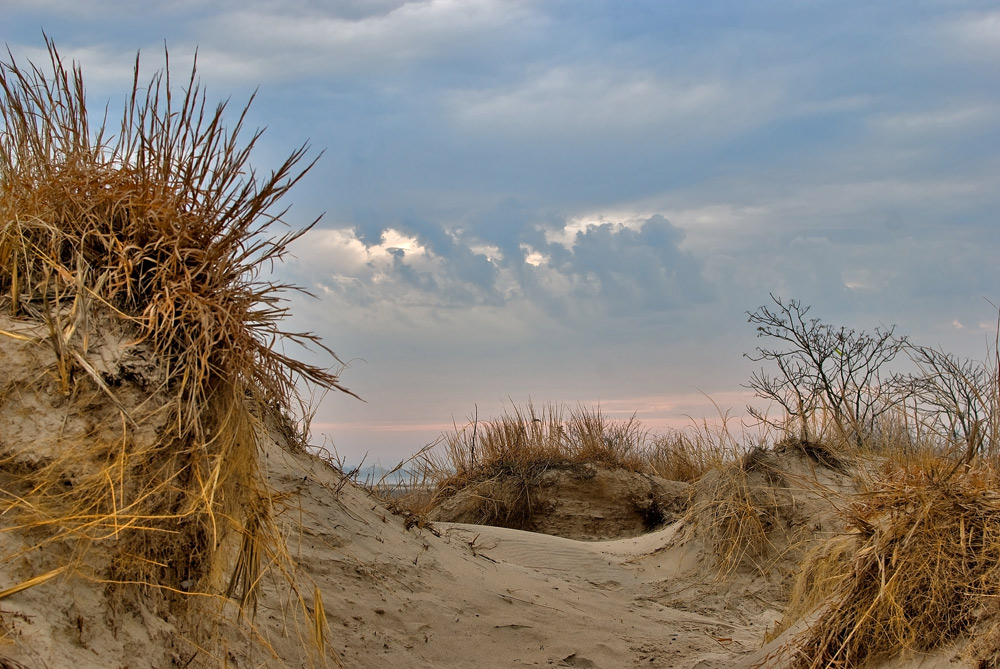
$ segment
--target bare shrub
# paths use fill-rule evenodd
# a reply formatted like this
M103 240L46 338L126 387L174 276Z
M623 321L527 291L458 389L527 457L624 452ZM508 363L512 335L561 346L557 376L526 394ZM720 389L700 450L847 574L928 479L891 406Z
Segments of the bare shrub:
M998 418L1000 407L1000 356L996 340L985 361L964 359L926 346L908 346L907 351L919 369L918 373L907 376L905 380L914 407L924 420L924 427L935 433L941 443L958 445L963 454L962 459L966 464L978 455L995 456L1000 454L1000 424Z
M760 398L777 403L785 413L785 421L776 427L797 429L801 439L808 440L816 436L809 433L810 421L817 411L824 407L832 413L833 423L843 435L860 445L871 432L881 416L902 401L886 377L886 366L902 352L906 339L894 336L894 328L875 329L872 334L843 327L836 328L807 317L809 307L796 300L785 301L772 295L775 307L761 306L754 312L748 312L749 322L757 326L758 337L778 341L778 347L758 347L756 353L746 355L750 360L773 362L779 371L774 376L763 370L754 373L748 385ZM748 407L749 412L760 420L768 420L758 408Z

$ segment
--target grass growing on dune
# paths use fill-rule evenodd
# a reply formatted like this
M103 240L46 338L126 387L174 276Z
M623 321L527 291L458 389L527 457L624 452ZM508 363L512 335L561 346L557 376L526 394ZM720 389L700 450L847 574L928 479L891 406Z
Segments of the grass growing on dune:
M475 485L481 500L481 523L526 528L537 509L537 494L542 476L550 469L563 466L583 465L622 470L689 483L718 463L733 456L731 439L721 436L706 424L696 429L654 435L633 416L626 419L609 419L597 408L578 407L571 410L555 405L547 405L541 408L529 404L522 408L515 407L494 418L473 421L452 431L396 469L411 473L406 487L417 492L401 497L389 491L396 504L410 513L423 514L464 489Z
M598 409L590 410L582 407L566 415L560 407L550 405L539 409L529 405L523 409L515 408L495 419L473 424L446 436L446 456L457 477L476 478L496 470L521 468L541 463L591 461L632 469L642 468L646 433L634 417L623 421L612 421L605 418Z
M950 642L980 623L987 612L995 612L1000 580L1000 499L997 494L997 472L986 464L947 477L953 463L946 459L929 459L917 466L894 467L881 477L879 488L856 500L849 514L858 545L850 567L823 613L797 646L800 667L861 666L908 651L926 651Z
M0 287L4 310L23 323L41 323L41 329L6 334L51 351L50 379L71 404L102 395L119 409L117 444L95 439L63 444L62 451L24 471L17 468L18 453L4 453L4 463L22 495L7 494L2 503L7 518L56 538L107 544L115 550L110 580L155 586L171 591L224 589L243 605L252 605L262 569L282 546L271 518L272 500L258 467L258 440L263 424L290 410L297 379L344 391L336 374L283 354L283 342L321 345L313 335L284 331L283 293L295 287L272 283L266 274L304 230L283 229L281 200L311 166L303 146L272 171L260 175L248 162L261 133L243 130L249 103L227 122L227 104L209 105L193 68L181 87L171 80L170 67L140 82L139 61L120 125L90 122L81 69L65 64L49 41L50 70L12 60L0 65ZM156 378L144 378L152 404L128 406L115 395L123 373L97 369L87 354L108 331L125 332L129 346L157 364ZM154 440L145 439L141 427L160 425Z
M757 332L780 348L763 347L754 359L776 361L778 374L757 373L751 386L759 396L777 401L788 414L778 423L803 435L820 436L838 460L850 463L859 492L843 503L848 532L819 543L809 552L782 627L813 613L809 627L788 645L797 667L862 667L915 651L930 651L955 641L972 639L964 655L977 666L996 666L1000 660L1000 510L997 445L1000 428L1000 339L995 339L984 360L967 360L893 336L892 328L870 335L802 318L807 310L797 302L773 298L779 310L763 308L751 316L751 322L764 324ZM887 365L897 357L909 358L910 371Z
M549 405L539 410L530 404L523 409L515 408L497 418L481 422L477 421L444 437L442 453L431 451L424 454L417 464L421 480L434 489L428 505L434 505L471 485L481 484L481 519L483 523L514 527L527 527L536 509L537 486L543 473L553 465L580 462L596 462L633 469L641 466L640 455L646 434L634 419L614 422L606 420L598 410L579 409L565 417L559 407Z

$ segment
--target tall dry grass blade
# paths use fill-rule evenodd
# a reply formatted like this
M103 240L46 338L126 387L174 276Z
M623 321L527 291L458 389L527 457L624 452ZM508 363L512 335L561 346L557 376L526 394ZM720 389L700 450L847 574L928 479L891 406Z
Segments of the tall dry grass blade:
M0 601L10 596L41 584L46 582L57 576L65 571L66 567L62 566L18 584L0 591Z
M317 585L314 589L314 639L321 658L326 657L326 641L325 632L326 616L321 591Z
M25 335L4 330L0 330L0 336L4 336L21 341L32 341L34 338Z

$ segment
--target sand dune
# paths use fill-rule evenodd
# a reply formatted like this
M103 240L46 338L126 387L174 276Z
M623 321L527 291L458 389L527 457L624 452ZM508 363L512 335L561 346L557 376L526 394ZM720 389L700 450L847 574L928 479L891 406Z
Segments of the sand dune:
M37 530L5 528L0 537L2 587L30 584L0 599L0 620L6 635L0 647L0 666L15 667L390 667L716 667L787 666L793 629L767 645L764 640L780 621L809 541L840 532L837 510L851 484L848 476L795 450L766 452L751 476L752 492L768 502L768 557L749 556L723 570L712 534L713 492L726 483L723 472L707 476L692 489L691 508L682 518L653 531L617 540L585 541L553 535L462 523L411 523L321 458L305 451L278 428L261 439L260 468L275 507L277 528L292 560L266 563L255 613L220 595L171 599L154 588L141 588L124 600L102 580L114 539L89 543L88 555L75 555L65 537L38 542ZM103 392L91 391L70 402L43 379L53 355L20 336L0 336L0 353L8 371L3 394L4 481L13 481L18 468L29 470L68 439L118 439L121 422L109 423L120 410ZM94 366L114 371L121 361L108 351L122 344L116 338L91 344ZM896 667L952 666L955 648L886 665ZM145 398L139 377L116 388L119 400L137 407ZM32 331L28 325L5 320L0 328L16 334ZM573 517L580 518L581 490L574 482ZM155 420L132 435L156 432ZM608 494L602 495L600 514L607 515ZM43 583L29 580L62 569Z
M386 513L377 501L351 485L331 496L340 484L339 474L305 455L271 454L267 460L277 486L296 492L301 503L285 512L302 521L302 533L289 539L301 569L326 595L331 642L341 653L346 666L440 667L535 666L619 667L630 666L730 666L734 658L755 648L776 609L753 603L721 612L706 609L684 593L727 592L734 584L718 585L691 545L675 545L682 522L637 538L594 543L508 529L462 524L438 523L434 531L403 528L401 519ZM264 602L276 608L281 591L271 590ZM277 625L271 642L280 644Z
M278 518L296 566L290 580L275 574L265 577L252 635L236 617L234 608L216 610L217 642L224 646L226 666L477 667L559 666L568 667L695 667L780 666L788 660L779 651L787 636L765 646L764 635L781 617L788 574L739 571L720 579L717 562L689 519L640 536L610 541L589 542L517 530L457 523L405 528L403 518L388 512L380 500L347 480L327 462L273 441L267 442L263 460L267 478L282 501ZM142 611L113 611L98 585L78 577L64 577L5 598L1 614L11 634L0 655L29 667L86 666L164 667L189 661L191 666L217 666L218 654L185 646L183 624ZM317 591L323 601L326 659L318 658L308 622L296 614L299 595L309 612L315 612ZM885 666L942 667L953 654L940 654ZM11 534L4 534L5 549L11 550ZM24 564L42 564L29 556Z

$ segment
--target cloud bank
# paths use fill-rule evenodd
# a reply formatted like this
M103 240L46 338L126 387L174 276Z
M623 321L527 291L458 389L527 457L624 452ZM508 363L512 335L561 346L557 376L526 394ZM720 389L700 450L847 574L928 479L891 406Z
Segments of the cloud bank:
M64 56L81 61L94 101L121 105L137 49L147 70L161 66L165 41L174 66L185 69L197 48L200 76L212 99L232 96L235 104L258 90L249 123L267 127L256 161L265 170L307 140L326 153L294 194L288 222L300 226L326 214L294 249L295 259L277 270L276 280L292 279L320 298L293 297L294 328L319 332L351 365L343 378L368 404L328 397L318 416L332 440L351 456L367 450L402 455L434 436L430 430L479 407L482 415L511 400L600 402L628 414L630 405L655 427L690 412L700 391L732 399L736 414L749 369L741 354L756 345L744 317L774 293L808 302L822 319L861 328L894 323L917 340L968 355L981 355L996 326L990 300L1000 305L998 216L1000 208L1000 12L987 0L908 4L815 2L707 3L456 0L326 2L180 2L140 5L112 0L1 2L13 55L45 62L39 27L56 40Z

